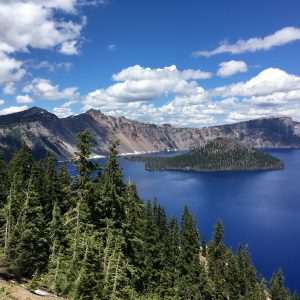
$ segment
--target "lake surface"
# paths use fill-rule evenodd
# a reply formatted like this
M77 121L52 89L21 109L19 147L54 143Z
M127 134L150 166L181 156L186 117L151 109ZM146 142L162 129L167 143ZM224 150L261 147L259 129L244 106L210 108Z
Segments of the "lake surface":
M171 171L151 172L144 170L144 164L140 162L129 161L123 158L120 160L126 180L130 179L135 181L140 195L145 201L157 197L159 203L165 208L168 215L174 215L180 218L183 208L187 204L197 220L200 232L205 234L207 240L211 238L214 225L218 218L222 218L225 228L225 241L227 245L235 249L240 241L249 246L252 259L258 271L262 273L268 280L272 273L280 267L284 270L286 285L292 290L300 290L300 261L299 257L300 241L300 150L272 150L268 152L284 161L286 166L285 170L271 171L229 172L206 173ZM174 153L164 153L164 155L174 155Z

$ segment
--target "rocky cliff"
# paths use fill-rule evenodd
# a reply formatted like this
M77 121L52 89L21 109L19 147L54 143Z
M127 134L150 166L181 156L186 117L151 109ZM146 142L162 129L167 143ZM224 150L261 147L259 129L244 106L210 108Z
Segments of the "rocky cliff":
M0 116L0 146L8 156L15 152L23 142L27 143L37 157L43 156L46 151L52 151L58 159L69 159L76 150L76 137L77 133L86 129L94 136L93 141L94 146L92 150L94 155L107 154L109 139L120 139L120 152L127 153L153 151L160 151L168 149L191 149L196 148L218 137L225 137L236 138L248 146L259 148L295 148L300 147L300 123L293 121L290 117L272 118L264 118L228 125L199 128L184 128L174 127L168 124L158 125L135 121L120 117L107 116L96 110L90 110L85 113L61 119L49 112L35 106L25 111L8 115Z

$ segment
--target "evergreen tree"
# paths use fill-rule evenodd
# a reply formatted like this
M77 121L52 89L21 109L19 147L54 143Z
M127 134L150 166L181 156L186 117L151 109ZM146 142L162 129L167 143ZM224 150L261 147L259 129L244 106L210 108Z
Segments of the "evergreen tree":
M159 232L156 221L154 217L153 209L150 201L149 200L146 207L145 216L145 223L143 233L144 240L143 247L143 251L144 263L142 267L142 274L140 282L142 289L146 295L153 296L157 293L157 288L160 281L161 257L161 250L159 240Z
M58 201L58 189L59 187L57 174L56 167L56 161L53 155L49 152L48 152L45 159L45 168L44 181L43 185L44 187L43 201L42 203L43 207L43 211L45 218L45 220L47 223L51 221L53 208L54 204Z
M99 238L92 234L88 239L85 252L84 259L75 284L76 288L72 299L104 299L103 273L102 258L103 260L102 254L103 256L101 245L99 242Z
M2 209L3 208L5 204L7 199L8 189L7 171L7 167L4 161L3 156L1 149L0 150L0 209Z
M29 147L24 143L23 142L22 148L18 151L15 154L11 160L9 164L8 173L8 177L10 183L13 179L16 175L24 184L24 188L25 187L27 182L29 179L31 174L31 170L33 163L33 158Z
M180 297L186 299L201 299L199 284L200 274L200 260L199 258L200 252L199 235L196 223L193 217L188 210L187 206L185 206L182 217L181 226L181 241L180 245L181 249L180 254L180 286L179 284Z
M287 291L284 286L284 277L282 269L280 269L276 272L274 272L270 281L270 295L272 299L273 300L286 300L290 299Z
M66 213L70 207L74 206L74 198L72 194L72 179L68 173L68 171L65 164L61 164L57 176L57 181L58 186L57 190L58 194L58 203L61 209L62 214Z
M169 224L168 236L166 240L166 244L164 245L165 249L165 257L164 264L165 264L162 276L161 283L161 289L160 294L163 299L178 299L179 295L179 288L180 272L179 268L180 262L180 236L179 227L177 221L175 217L171 217Z
M39 193L37 192L38 188L36 185L39 179L35 178L37 169L33 169L32 174L29 180L27 189L25 202L15 230L17 231L16 235L20 237L16 245L16 256L12 262L12 267L20 274L29 277L39 272L44 272L48 257L47 254L47 244L45 230L45 225Z
M224 229L223 224L221 219L219 219L216 224L214 230L214 236L213 240L209 243L208 252L208 266L209 276L214 280L214 285L215 295L216 299L226 299L228 292L226 288L225 274L226 266L225 253L226 255L226 248L223 241L224 233Z
M118 162L118 150L117 152L118 141L112 141L109 146L110 154L106 166L105 171L101 175L99 179L96 183L95 190L95 201L92 210L92 215L94 223L99 228L106 228L108 223L113 223L113 228L122 229L126 215L125 206L126 208L126 199L124 199L125 189L125 185L122 172Z

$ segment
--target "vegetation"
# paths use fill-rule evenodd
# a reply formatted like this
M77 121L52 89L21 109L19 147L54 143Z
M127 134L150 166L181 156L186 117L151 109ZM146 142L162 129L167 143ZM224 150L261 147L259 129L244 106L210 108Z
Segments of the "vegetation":
M145 168L152 171L163 170L182 170L205 171L218 171L241 170L263 170L280 169L284 168L283 162L269 154L264 153L254 149L244 146L234 139L222 138L218 138L209 142L204 146L194 150L189 153L172 157L151 157L137 156L129 157L129 159L142 161L145 162Z
M268 295L281 300L290 299L289 291L284 287L284 278L281 270L273 274L269 289L264 279L258 275L251 261L247 247L240 245L236 253L224 245L224 229L220 219L214 229L213 239L206 244L205 236L199 233L197 224L189 209L185 206L180 225L174 216L168 219L164 210L155 200L145 205L138 195L134 182L125 182L118 161L117 142L110 143L110 156L104 169L88 160L90 155L91 137L87 132L79 133L78 151L73 161L77 167L78 175L71 178L63 164L57 172L55 161L52 155L48 154L43 162L34 161L27 146L18 151L8 165L0 159L1 191L1 265L19 276L24 276L31 280L27 286L34 288L39 285L47 286L49 290L72 299L219 299L266 299ZM293 299L298 299L296 293Z

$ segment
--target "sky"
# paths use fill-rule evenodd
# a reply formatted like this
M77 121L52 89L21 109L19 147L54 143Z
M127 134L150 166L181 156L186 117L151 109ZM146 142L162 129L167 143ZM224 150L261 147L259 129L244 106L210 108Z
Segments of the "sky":
M238 122L251 119L273 116L289 116L300 122L300 0L275 1L271 0L250 1L230 0L21 0L0 0L0 115L21 111L34 106L44 108L60 117L79 114L93 108L107 114L152 123L168 123L178 126L199 127Z

